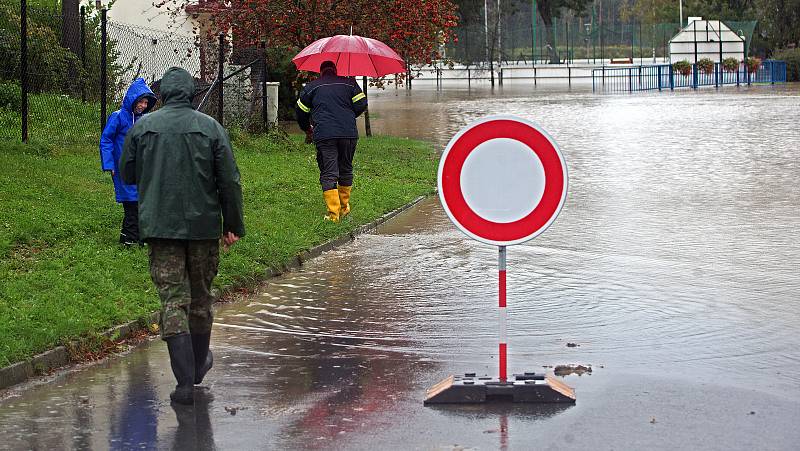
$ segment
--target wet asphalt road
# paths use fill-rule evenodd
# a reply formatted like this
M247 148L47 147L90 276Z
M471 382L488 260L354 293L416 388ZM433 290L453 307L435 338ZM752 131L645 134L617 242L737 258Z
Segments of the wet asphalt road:
M250 299L218 308L212 344L216 362L193 408L173 408L167 401L173 383L165 346L158 339L117 359L58 375L45 385L17 387L0 399L0 449L612 449L795 450L800 440L800 366L798 248L800 190L794 181L800 170L796 154L799 90L797 86L633 96L607 96L578 91L435 92L418 89L410 97L374 94L374 131L399 134L398 126L439 144L467 121L487 112L518 113L540 122L561 145L570 169L570 195L555 225L536 240L509 249L509 371L544 371L546 366L572 363L592 365L593 373L563 378L577 390L575 406L500 405L423 407L424 391L447 375L470 371L496 375L496 249L467 239L451 225L434 197L373 232L307 263L302 269L269 281Z

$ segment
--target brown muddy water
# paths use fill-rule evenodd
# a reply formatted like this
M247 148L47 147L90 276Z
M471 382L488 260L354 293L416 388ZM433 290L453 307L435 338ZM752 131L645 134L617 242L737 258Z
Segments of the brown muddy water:
M569 168L570 188L565 207L553 226L535 240L508 249L509 372L542 371L559 364L592 365L592 373L564 377L578 394L575 406L497 405L457 407L423 407L424 390L448 375L469 371L497 375L496 248L469 240L450 223L434 196L371 233L307 263L302 269L269 281L250 299L218 309L212 345L216 361L194 408L171 408L167 398L173 384L165 347L160 341L98 365L58 375L45 384L17 387L0 400L0 449L704 449L796 450L800 439L800 296L799 189L800 85L619 95L594 94L586 90L533 89L517 85L500 90L452 88L443 93L417 85L414 90L371 93L373 132L430 140L441 148L461 126L485 114L511 113L536 121L559 142Z

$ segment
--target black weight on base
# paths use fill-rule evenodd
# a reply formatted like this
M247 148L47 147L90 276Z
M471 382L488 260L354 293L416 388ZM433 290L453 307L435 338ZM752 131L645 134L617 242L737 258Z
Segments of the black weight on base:
M475 373L467 373L463 376L449 376L435 385L427 391L424 404L461 404L499 402L530 403L575 403L576 399L573 389L550 375L527 373L521 374L516 374L507 381L502 381L497 378L489 377L476 377Z

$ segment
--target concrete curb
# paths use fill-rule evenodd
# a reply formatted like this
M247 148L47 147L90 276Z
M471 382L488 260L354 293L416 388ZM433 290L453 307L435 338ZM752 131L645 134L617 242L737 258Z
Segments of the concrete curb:
M65 346L58 347L37 355L28 360L16 363L0 369L0 391L26 381L31 378L45 375L54 370L73 363ZM354 240L357 236L373 230L390 219L414 206L427 196L420 196L408 204L390 212L369 223L359 227L353 231L330 241L301 252L278 267L267 269L259 280L265 280L282 274L288 271L300 268L304 262L316 257L327 251L334 249ZM138 319L112 328L102 333L101 336L125 339L153 323L158 323L159 317L159 312L152 312L145 323ZM222 288L218 298L223 298L241 286L235 285Z

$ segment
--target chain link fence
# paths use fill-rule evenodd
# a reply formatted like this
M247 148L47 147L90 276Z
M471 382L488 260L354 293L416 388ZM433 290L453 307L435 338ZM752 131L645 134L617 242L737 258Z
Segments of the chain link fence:
M42 140L58 140L68 134L76 138L97 135L98 124L100 71L99 66L99 40L95 39L98 21L93 18L84 16L77 26L65 26L62 16L49 9L28 8L26 12L27 18L27 40L23 42L21 22L22 11L5 2L0 8L0 58L3 62L0 79L4 94L0 100L0 138L20 139L23 126L27 125L28 130L37 130L37 137ZM23 124L22 66L21 53L26 49L27 122Z
M25 140L29 137L39 142L58 144L98 140L106 117L119 108L128 87L136 77L143 77L157 95L163 73L172 66L183 67L194 76L197 89L193 104L201 111L214 117L226 126L262 132L266 127L265 92L263 49L251 53L252 61L246 61L231 52L226 42L215 37L195 39L167 32L106 20L104 12L91 6L82 7L78 18L63 17L60 10L25 8L27 30L24 36L21 24L23 12L18 5L2 3L0 7L0 57L4 62L0 71L0 139ZM22 52L27 49L27 69L22 67ZM224 82L214 84L221 74Z
M500 20L490 12L488 21L482 17L462 22L454 31L458 41L448 44L444 53L447 58L463 65L484 67L489 60L506 63L565 64L597 64L614 59L649 59L653 62L663 62L669 60L669 42L680 30L679 22L650 24L640 23L622 23L616 20L604 22L593 14L583 17L566 17L557 19L549 26L544 23L540 16L532 11L519 9L502 14ZM756 21L723 21L737 34L745 36L747 45L752 41Z

